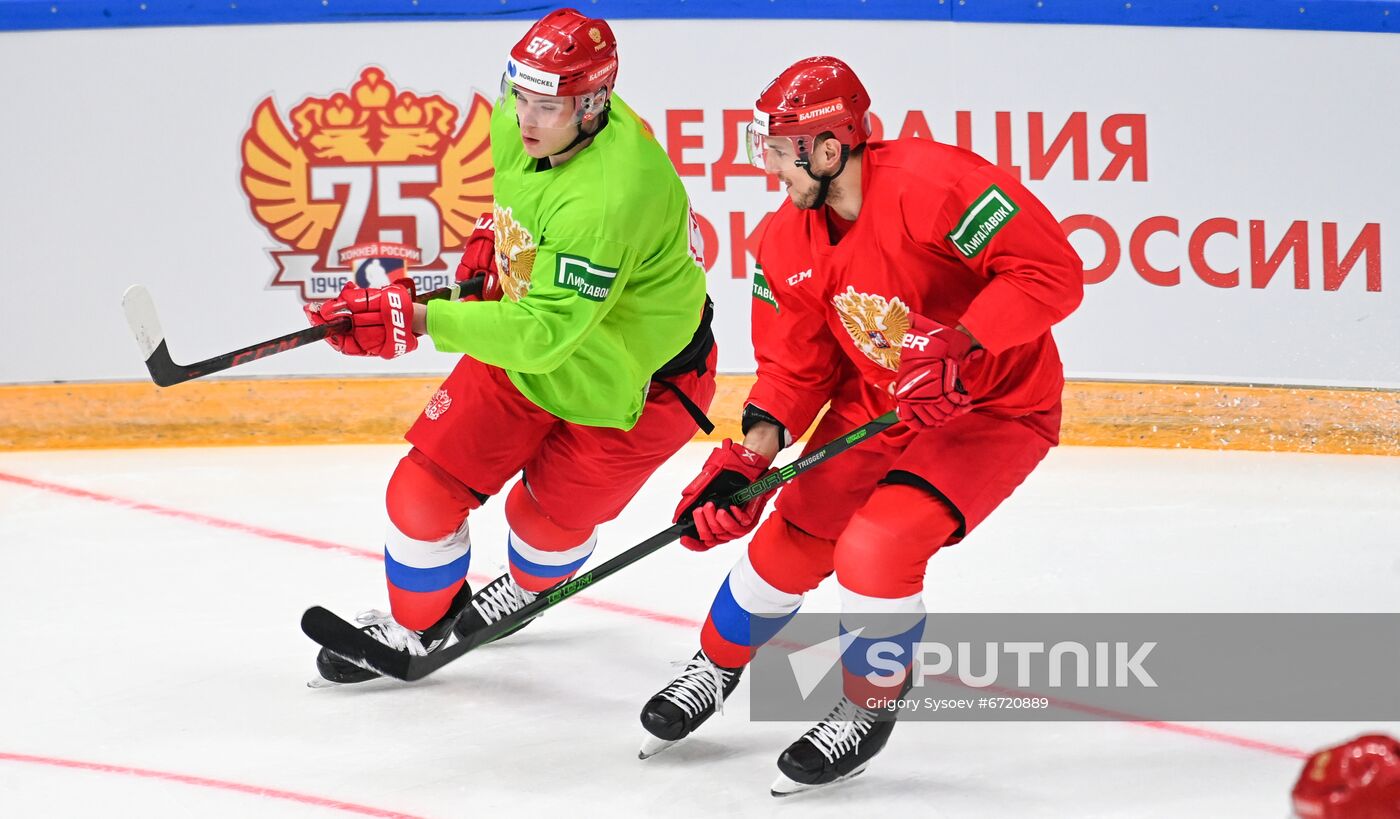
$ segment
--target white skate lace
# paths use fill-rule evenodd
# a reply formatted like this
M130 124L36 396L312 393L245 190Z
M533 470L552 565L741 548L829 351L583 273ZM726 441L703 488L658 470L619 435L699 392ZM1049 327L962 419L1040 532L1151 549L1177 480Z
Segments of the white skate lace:
M822 753L829 762L835 762L839 756L858 747L860 742L868 733L876 717L874 712L861 708L844 696L841 701L827 717L803 736Z
M521 588L511 576L507 575L500 580L494 581L482 590L478 596L479 600L474 598L471 602L488 626L524 607L538 596Z
M692 719L713 703L716 713L723 714L723 688L728 679L729 673L719 668L703 654L687 660L674 661L672 665L678 667L685 666L677 678L661 692L661 696L681 708Z
M426 656L428 650L423 645L418 632L408 629L400 624L388 613L373 609L360 612L356 616L356 621L364 627L364 631L376 640L393 649L406 652L415 656Z

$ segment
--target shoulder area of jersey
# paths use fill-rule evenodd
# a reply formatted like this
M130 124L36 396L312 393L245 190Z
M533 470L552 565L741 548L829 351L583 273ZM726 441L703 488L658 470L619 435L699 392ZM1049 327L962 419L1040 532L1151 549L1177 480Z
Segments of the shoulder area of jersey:
M652 141L656 141L656 137L649 124L618 94L612 93L609 100L609 123L602 133L606 133L608 129L623 130L635 130Z
M956 146L919 139L905 139L873 144L878 148L872 155L874 162L872 173L874 190L867 189L866 196L875 199L886 199L892 196L903 202L902 209L907 213L916 213L926 209L938 209L946 203L956 204L960 199L959 191L970 186L983 191L989 184L1020 187L1015 178L980 155Z
M920 138L904 138L869 143L866 151L867 161L873 164L877 175L880 169L890 169L912 173L927 179L954 181L975 168L991 164L981 156L958 146Z
M667 153L646 121L621 99L614 95L608 123L593 145L583 151L568 163L595 168L598 175L595 184L606 185L610 193L640 197L643 201L658 190L658 186L674 185L682 193L684 188Z

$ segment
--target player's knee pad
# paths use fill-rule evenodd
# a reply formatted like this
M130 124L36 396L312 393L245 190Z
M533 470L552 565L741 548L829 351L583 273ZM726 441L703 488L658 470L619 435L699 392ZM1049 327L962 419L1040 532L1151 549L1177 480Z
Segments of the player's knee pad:
M386 504L391 522L385 539L385 569L391 608L395 619L407 628L421 630L435 623L449 608L453 597L461 587L470 563L471 544L466 520L470 510L480 506L482 498L429 459L417 449L413 449L401 460L391 478L386 493Z
M415 447L399 463L390 479L386 492L386 507L393 526L406 537L420 541L440 541L461 530L469 512L481 505L482 499L477 493L434 463Z
M506 497L506 517L510 528L508 552L512 576L521 587L531 592L540 592L571 577L588 559L597 543L596 526L574 528L562 525L545 513L522 479L513 487Z
M867 502L853 517L838 539L834 555L835 570L842 588L871 598L900 599L921 594L927 560L959 530L961 518L945 501L918 487L891 484L878 486Z
M589 540L596 531L596 527L574 528L561 525L545 513L522 480L516 483L508 493L505 504L505 514L512 533L539 550L555 552L568 550L579 546Z
M777 590L790 594L802 594L814 588L833 571L833 552L836 544L832 541L814 536L792 525L779 513L773 513L761 524L748 546L748 558L756 574Z

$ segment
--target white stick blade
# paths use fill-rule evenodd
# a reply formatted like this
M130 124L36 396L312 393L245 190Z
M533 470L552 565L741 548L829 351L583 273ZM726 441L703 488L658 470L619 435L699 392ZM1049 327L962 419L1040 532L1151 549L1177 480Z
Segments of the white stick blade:
M146 288L140 285L133 285L126 290L123 296L122 303L128 324L140 348L144 359L149 359L164 339L163 331L160 325L153 300Z

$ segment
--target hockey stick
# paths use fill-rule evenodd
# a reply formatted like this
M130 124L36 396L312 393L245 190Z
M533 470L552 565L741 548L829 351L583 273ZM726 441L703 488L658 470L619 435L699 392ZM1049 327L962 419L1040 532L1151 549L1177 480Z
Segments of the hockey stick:
M286 351L349 329L350 319L339 319L324 325L310 327L188 365L176 364L172 358L152 298L144 286L134 284L125 291L122 302L127 321L136 339L153 382L162 387L167 387L228 369L271 355ZM465 295L477 295L482 291L483 276L417 295L414 302L421 303L437 299L457 299Z
M320 606L310 607L302 617L301 628L308 637L335 654L387 676L406 681L419 680L466 653L521 627L524 623L582 590L649 555L682 536L687 524L677 523L594 568L543 592L533 601L514 613L426 656L416 656L390 648L362 632L359 628ZM859 443L897 423L896 413L890 412L876 418L794 462L768 472L759 479L731 496L729 504L738 504L774 489Z

